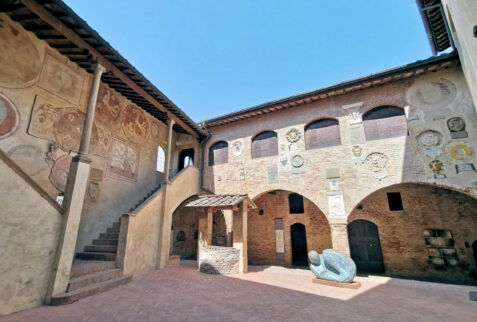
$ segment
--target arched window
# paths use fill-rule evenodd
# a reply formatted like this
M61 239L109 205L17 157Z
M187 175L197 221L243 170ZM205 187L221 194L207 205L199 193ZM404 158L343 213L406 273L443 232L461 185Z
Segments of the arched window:
M228 143L224 141L219 141L211 146L209 149L209 158L208 165L211 166L217 165L224 164L228 162Z
M178 171L180 171L190 165L193 165L194 157L194 149L192 148L188 149L185 149L180 152L179 157L179 164Z
M292 214L302 214L304 213L304 209L303 196L299 194L295 193L291 193L290 195L289 193L289 213Z
M325 118L313 122L305 127L305 146L307 150L312 149L341 145L340 131L337 119Z
M407 134L407 123L404 111L404 109L393 106L382 106L370 110L363 115L363 122L366 140L375 140L408 135Z
M156 167L156 171L163 173L165 169L164 170L165 164L165 150L160 146L158 146L157 157Z
M271 156L278 154L278 148L277 133L273 131L264 131L255 136L252 140L252 158L257 158Z

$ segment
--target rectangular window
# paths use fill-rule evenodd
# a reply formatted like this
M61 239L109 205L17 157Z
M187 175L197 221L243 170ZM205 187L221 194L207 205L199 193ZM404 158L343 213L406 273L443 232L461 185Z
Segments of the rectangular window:
M388 192L387 194L389 207L390 211L400 211L404 210L403 207L401 196L402 195L398 192Z
M304 207L303 198L302 196L298 194L293 193L289 195L289 208L290 214L303 214L304 212Z

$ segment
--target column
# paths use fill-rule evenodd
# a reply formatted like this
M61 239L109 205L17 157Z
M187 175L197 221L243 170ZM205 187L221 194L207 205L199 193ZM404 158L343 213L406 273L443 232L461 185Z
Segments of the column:
M170 183L170 164L172 145L173 125L176 123L171 119L169 119L168 128L167 146L165 158L163 198L162 199L162 206L160 209L158 248L156 262L156 267L160 269L164 268L167 264L169 260L169 255L171 232L173 210L169 206L169 201L170 197L168 192Z
M200 262L200 248L204 245L212 245L212 239L213 217L213 209L208 207L206 212L203 208L199 210L198 230L197 259L197 264L199 268Z
M347 229L347 224L346 220L335 220L330 222L331 237L332 243L332 248L335 250L340 251L350 256L350 252L349 245Z
M225 221L226 229L226 245L227 247L231 247L232 246L233 238L233 211L228 209L224 210L223 211Z
M170 162L171 158L172 142L173 126L176 122L174 120L170 119L168 125L168 126L167 149L165 159L165 181L168 182L170 181Z
M233 242L233 247L239 250L239 273L247 273L248 269L247 250L247 204L243 202L238 211L234 211L233 220L234 233Z
M94 68L94 75L89 97L83 129L79 153L73 158L68 175L63 205L65 209L54 266L46 298L48 303L52 296L66 291L70 276L71 268L74 255L79 226L88 179L91 160L87 156L93 123L97 97L101 76L105 69L102 65L97 64Z

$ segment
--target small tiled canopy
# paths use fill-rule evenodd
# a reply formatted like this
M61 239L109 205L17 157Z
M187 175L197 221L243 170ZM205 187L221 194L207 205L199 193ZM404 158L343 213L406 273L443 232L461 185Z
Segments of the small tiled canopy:
M204 195L199 197L199 199L193 201L187 204L186 207L205 208L216 208L223 209L232 208L238 206L241 202L245 201L251 208L257 208L253 201L249 199L247 195Z

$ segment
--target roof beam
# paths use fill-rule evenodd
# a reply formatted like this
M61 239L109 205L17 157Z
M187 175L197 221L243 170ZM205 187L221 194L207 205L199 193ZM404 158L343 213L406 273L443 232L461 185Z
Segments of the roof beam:
M33 0L21 0L22 4L65 37L79 47L89 50L89 51L98 62L122 81L129 86L153 105L160 110L167 114L169 118L173 120L190 134L198 139L198 134L189 126L172 113L138 85L129 77L107 59L75 32L67 26L46 9L35 1Z

